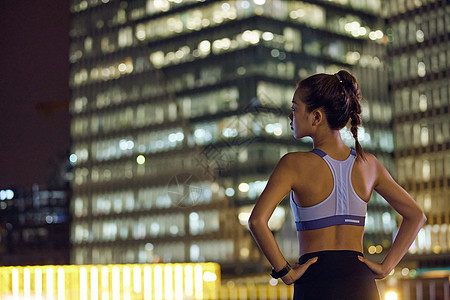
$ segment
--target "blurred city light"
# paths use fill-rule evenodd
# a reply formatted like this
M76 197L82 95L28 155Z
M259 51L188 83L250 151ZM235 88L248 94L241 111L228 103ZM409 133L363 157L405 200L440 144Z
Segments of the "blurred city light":
M238 188L240 189L238 190L245 193L249 191L249 187L248 183L242 182L244 183L240 183Z
M393 292L394 291L390 291L386 293L385 296L385 300L397 300L398 298L397 293Z
M136 162L140 165L144 164L146 160L145 156L141 155L139 155L138 157L137 155Z
M14 192L10 189L6 189L8 190L0 190L0 200L10 200L14 198Z

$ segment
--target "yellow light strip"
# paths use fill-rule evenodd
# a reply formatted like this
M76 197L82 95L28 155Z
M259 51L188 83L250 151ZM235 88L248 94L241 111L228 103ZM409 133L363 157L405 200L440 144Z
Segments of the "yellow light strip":
M183 270L181 266L180 265L176 265L174 269L175 273L175 277L174 282L175 285L174 290L174 296L176 300L183 299Z
M12 286L12 290L13 296L17 297L19 294L19 273L17 269L15 267L12 271L12 281L13 285Z
M40 268L36 268L35 271L35 293L37 298L41 298L42 296L42 271Z
M195 284L194 282L195 290L195 299L202 299L203 297L203 271L201 266L200 265L196 265L194 269L194 278Z
M185 293L187 297L192 297L193 295L193 269L191 265L187 265L185 268Z
M23 277L24 295L26 297L30 297L30 270L29 268L25 268L24 270Z
M65 274L64 268L60 267L57 270L57 274L58 296L58 300L64 300L65 298Z
M115 266L112 269L112 296L113 300L117 300L120 299L120 271L119 267Z
M155 294L155 299L158 300L162 300L163 279L162 274L162 270L161 266L157 265L154 269L154 276Z
M128 266L124 266L123 269L123 284L124 296L124 300L129 300L131 297L130 290L131 278L130 269Z
M54 273L54 269L50 267L47 267L46 272L46 284L47 298L53 298L54 292L53 294L54 288L53 279Z
M91 285L90 283L91 289L91 298L89 299L98 299L98 290L99 286L98 279L98 270L96 267L92 267L90 271L91 277Z
M133 271L133 287L134 293L140 293L141 291L141 268L138 266L134 266Z
M173 293L172 295L173 287L172 272L172 268L170 265L166 265L164 269L164 295L166 300L172 300L173 298Z
M83 268L80 268L80 275L79 279L80 285L79 283L80 289L80 300L87 300L88 290L87 275L87 271L85 267L81 267Z
M181 263L179 264L151 264L129 265L85 265L51 266L5 267L0 267L0 276L5 282L0 288L0 298L12 296L12 298L56 298L60 300L81 299L79 300L96 299L108 300L112 299L125 300L138 299L155 300L170 299L175 300L188 298L193 299L214 299L213 295L217 294L220 287L220 266L215 263Z
M151 299L152 291L152 284L151 267L149 266L145 266L144 269L144 282L149 282L149 284L144 284L144 299L146 300Z

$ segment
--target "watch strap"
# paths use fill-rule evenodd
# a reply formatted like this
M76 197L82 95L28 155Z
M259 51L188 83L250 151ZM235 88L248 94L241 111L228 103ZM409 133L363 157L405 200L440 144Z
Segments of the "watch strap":
M271 276L276 279L285 276L291 269L291 267L289 263L287 261L286 264L281 270L277 272L273 267L272 269Z

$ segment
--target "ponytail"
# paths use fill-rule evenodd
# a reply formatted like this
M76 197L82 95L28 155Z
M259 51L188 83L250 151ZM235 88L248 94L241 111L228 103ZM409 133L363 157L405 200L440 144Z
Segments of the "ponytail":
M358 126L362 124L361 113L361 108L360 101L362 97L361 93L355 78L348 72L344 70L342 70L335 74L334 74L338 79L340 84L341 84L347 99L348 107L350 111L349 116L351 126L350 130L355 140L355 149L357 153L357 157L360 157L364 160L366 160L363 149L358 139Z
M351 126L350 130L355 140L355 149L357 153L357 157L361 157L364 160L366 160L364 153L364 151L358 140L358 128L357 126L361 124L361 118L360 114L353 112L350 117L351 119Z

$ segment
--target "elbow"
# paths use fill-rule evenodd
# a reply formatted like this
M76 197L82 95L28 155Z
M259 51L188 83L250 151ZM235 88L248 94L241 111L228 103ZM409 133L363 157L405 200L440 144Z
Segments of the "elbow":
M425 214L422 209L418 209L416 213L414 214L414 218L421 228L424 225L427 220L427 218Z
M421 213L421 226L423 226L427 220L427 218L424 212L422 210Z
M253 216L251 216L248 221L248 226L250 230L251 231L255 230L254 229L257 225L257 220L254 220L256 219L251 217Z
M263 221L257 218L252 215L249 219L248 221L248 225L251 232L254 232L256 228L260 228L264 223Z
M423 226L427 220L427 218L425 214L421 208L417 207L418 208L413 209L408 212L408 214L402 215L403 219L418 225L419 228Z
M416 217L419 221L420 222L420 226L422 226L427 220L427 218L424 212L420 207L417 213L417 217Z
M250 231L253 232L254 228L254 223L250 221L250 218L248 221L248 226Z

